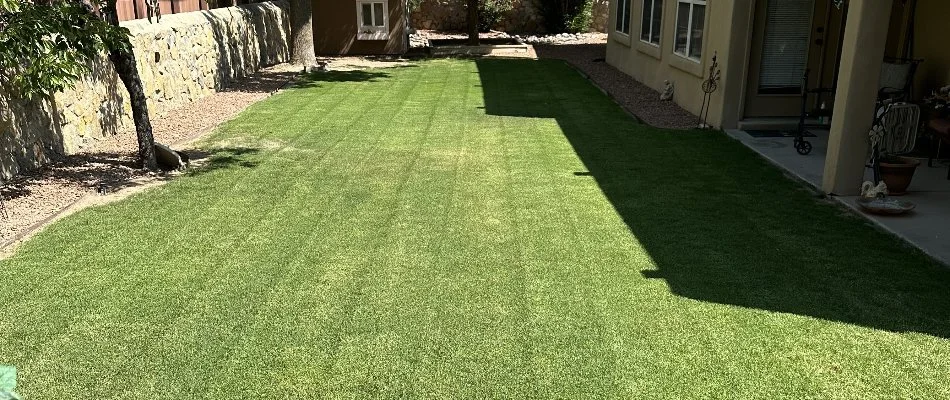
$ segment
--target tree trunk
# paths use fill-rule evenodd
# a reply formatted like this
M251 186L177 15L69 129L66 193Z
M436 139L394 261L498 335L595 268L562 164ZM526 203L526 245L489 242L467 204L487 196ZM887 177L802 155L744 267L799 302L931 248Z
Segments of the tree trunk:
M469 45L475 46L479 45L478 16L478 0L468 0L467 3L468 12L467 16L468 30L468 41Z
M109 50L109 58L123 83L129 95L138 142L138 154L143 168L151 171L157 170L157 163L155 155L154 141L144 89L137 68L136 63L129 38L126 35L120 48L113 48ZM116 9L116 0L108 0L102 16L111 24L118 26L118 17Z
M131 52L123 49L111 49L109 57L129 94L138 143L138 154L144 169L151 170L157 170L157 163L155 155L153 134L143 86L137 70L135 59Z
M291 60L292 64L303 65L306 69L316 64L314 49L312 22L312 9L311 0L290 0L290 7L291 31Z

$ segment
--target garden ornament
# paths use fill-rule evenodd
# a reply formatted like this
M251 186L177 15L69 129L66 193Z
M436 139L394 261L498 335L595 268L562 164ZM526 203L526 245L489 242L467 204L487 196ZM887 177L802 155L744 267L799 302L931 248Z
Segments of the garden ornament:
M664 80L665 87L659 98L662 101L668 101L672 100L674 93L674 84L668 80Z

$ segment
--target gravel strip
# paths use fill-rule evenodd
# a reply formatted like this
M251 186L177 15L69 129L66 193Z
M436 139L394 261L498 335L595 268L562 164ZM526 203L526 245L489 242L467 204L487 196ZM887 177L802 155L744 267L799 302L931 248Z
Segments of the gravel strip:
M37 170L22 174L0 187L4 207L0 212L0 247L5 247L19 240L71 206L91 194L105 194L167 178L167 173L149 173L135 167L137 144L133 126L109 138L101 141L85 152L71 156ZM185 142L199 137L218 125L231 119L250 105L267 97L285 85L297 75L298 70L286 63L263 70L233 85L227 89L170 111L152 116L151 120L156 142L174 144Z
M606 91L620 105L645 123L659 128L682 129L695 128L698 124L698 117L685 110L672 101L659 101L659 93L604 62L606 54L606 35L602 35L596 43L547 45L534 45L540 58L563 59L588 76L590 80Z

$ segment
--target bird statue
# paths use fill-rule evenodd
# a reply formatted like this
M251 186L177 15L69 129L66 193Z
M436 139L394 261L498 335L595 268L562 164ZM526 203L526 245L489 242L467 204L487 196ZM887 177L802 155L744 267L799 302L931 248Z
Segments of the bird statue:
M888 193L887 185L883 181L879 182L876 186L870 181L864 181L861 187L861 196L867 198L882 198L887 197Z
M668 80L664 80L664 86L665 84L664 90L660 95L660 101L668 101L672 100L674 93L674 84Z

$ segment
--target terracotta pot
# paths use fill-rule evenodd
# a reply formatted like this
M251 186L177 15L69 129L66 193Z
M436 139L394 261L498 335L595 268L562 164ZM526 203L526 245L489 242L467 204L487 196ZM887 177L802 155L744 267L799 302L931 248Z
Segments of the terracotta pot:
M916 159L905 157L893 157L879 162L879 167L881 178L887 186L890 195L901 195L906 194L907 189L911 182L916 169L920 165L920 161Z

